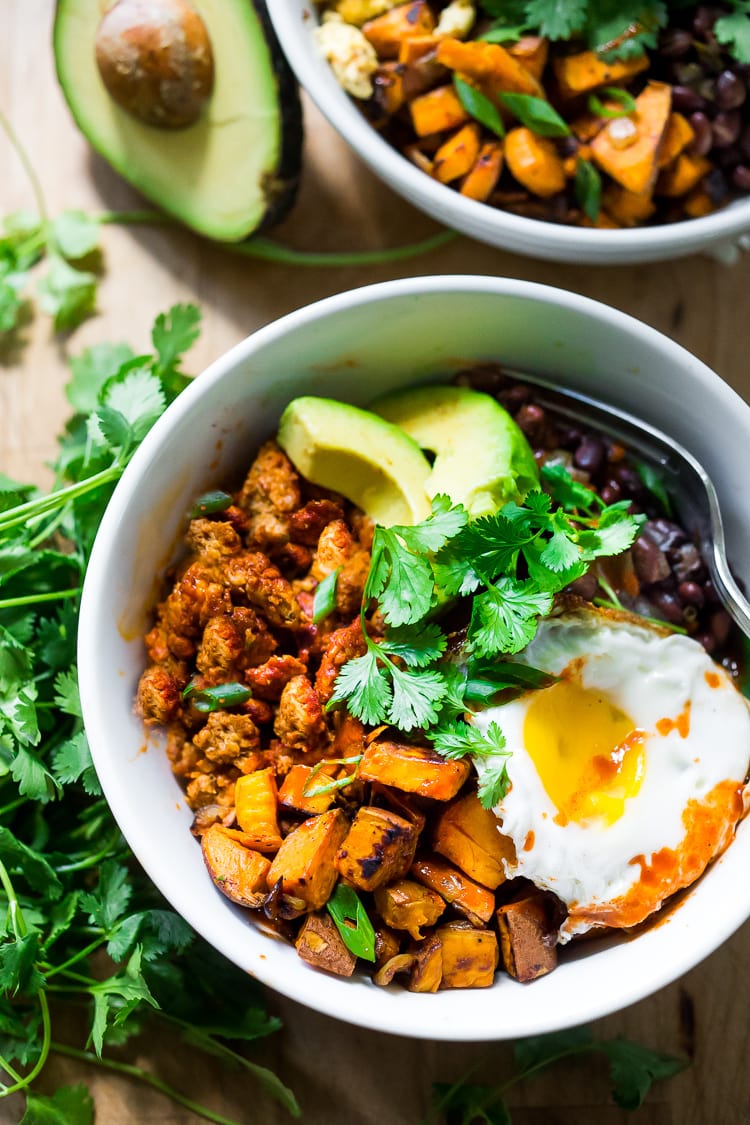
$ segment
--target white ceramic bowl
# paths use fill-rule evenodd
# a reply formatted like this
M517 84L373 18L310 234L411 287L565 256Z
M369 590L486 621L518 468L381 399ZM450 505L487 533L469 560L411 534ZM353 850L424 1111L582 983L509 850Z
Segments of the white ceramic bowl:
M686 256L713 246L730 245L742 234L750 231L750 198L740 200L711 215L678 223L624 230L603 230L566 226L525 218L471 200L425 175L388 143L366 121L356 104L341 88L315 46L313 31L316 21L315 6L310 0L271 0L269 12L282 48L298 79L336 130L381 179L407 200L447 226L492 245L538 258L581 264L606 264L654 261Z
M633 1002L672 981L716 948L750 915L750 824L743 824L734 843L667 921L631 940L586 943L577 951L564 952L559 969L530 986L519 985L500 973L492 989L422 995L375 987L364 974L346 981L314 971L288 946L261 933L243 912L215 890L189 828L191 817L158 738L147 739L131 707L145 656L141 639L161 575L185 525L185 514L196 496L246 471L260 442L274 433L281 410L292 397L308 393L329 395L361 404L395 387L442 378L475 361L498 359L516 368L558 376L561 384L599 395L668 431L703 460L715 480L726 518L729 548L740 578L750 585L750 501L745 470L750 437L750 409L710 370L667 338L617 311L573 294L515 280L462 276L407 279L344 293L291 314L255 333L218 360L181 395L147 436L115 491L94 546L84 589L79 640L80 684L86 728L99 777L116 819L139 861L169 901L210 943L245 970L282 993L332 1016L381 1031L437 1039L501 1039L545 1032L596 1018Z

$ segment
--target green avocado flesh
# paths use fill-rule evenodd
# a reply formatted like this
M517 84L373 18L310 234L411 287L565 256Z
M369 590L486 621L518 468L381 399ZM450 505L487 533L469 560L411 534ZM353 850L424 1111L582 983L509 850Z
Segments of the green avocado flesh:
M271 39L263 4L245 0L195 0L194 5L206 26L214 53L214 89L198 121L183 129L167 129L144 124L116 104L103 84L95 59L96 32L103 11L110 6L95 0L58 0L54 28L54 50L58 78L74 119L92 146L130 183L161 208L203 235L222 241L238 241L282 216L293 198L300 161L301 119L297 90L277 44Z
M292 400L280 419L277 440L299 472L312 483L340 492L380 525L412 525L426 518L432 509L424 486L431 472L431 466L416 443L401 430L368 411L330 399L307 396Z
M521 430L504 408L489 395L456 386L423 386L383 396L370 405L372 410L403 430L422 448L433 453L435 458L426 486L429 497L446 492L454 503L463 503L472 517L493 513L509 501L518 500L538 483L538 471L531 448Z

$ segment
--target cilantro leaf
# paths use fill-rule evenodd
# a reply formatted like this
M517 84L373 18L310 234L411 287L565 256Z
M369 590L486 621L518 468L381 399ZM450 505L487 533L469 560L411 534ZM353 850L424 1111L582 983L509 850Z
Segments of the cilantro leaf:
M159 1006L149 989L141 971L141 952L138 946L131 956L124 972L116 974L99 983L90 986L89 991L94 1000L94 1016L89 1039L99 1057L102 1052L104 1037L109 1021L113 1016L115 1026L121 1025L142 1002L155 1008Z
M126 867L108 859L100 868L99 881L96 891L83 894L80 899L81 908L89 913L89 922L98 926L107 933L111 932L112 928L125 912L132 896L132 888L128 881L128 872Z
M335 682L331 703L346 701L349 711L367 725L376 725L382 722L388 713L392 699L392 688L388 677L378 662L376 652L369 650L365 655L346 662L339 672Z
M511 653L518 652L528 644L535 634L538 616L549 613L552 603L552 593L539 590L532 581L503 578L475 598L468 638L473 650L481 656L490 656L502 652Z
M147 363L141 363L130 369L128 365L106 383L100 395L101 404L110 410L118 412L131 428L134 442L140 442L156 420L163 412L167 402L160 382Z
M75 260L84 257L97 249L100 230L99 223L81 210L71 210L60 213L50 224L50 240L64 258Z
M38 288L41 307L53 317L55 330L60 331L74 328L84 320L94 309L96 294L97 278L93 273L74 268L60 254L51 254L49 272L39 281Z
M95 410L99 402L99 396L103 387L112 377L116 375L122 366L134 358L132 349L124 343L100 343L87 348L80 356L72 358L70 362L72 376L66 385L65 391L68 401L75 410L81 413L88 413Z
M485 735L477 727L469 723L455 722L443 725L427 733L438 753L449 759L458 759L468 755L484 758L496 754L510 754L506 749L506 740L499 725L493 721L489 725Z
M390 655L399 657L410 667L422 668L439 659L445 650L447 639L436 623L430 623L420 626L403 626L389 630L386 639L378 646L382 651Z
M513 1050L516 1065L521 1072L540 1070L571 1054L584 1053L594 1047L595 1043L591 1030L586 1026L582 1026L538 1036L533 1036L514 1041Z
M449 549L457 554L474 573L481 575L484 581L491 581L500 574L514 571L520 550L537 536L528 524L519 529L518 522L508 518L504 510L493 515L481 517L469 524L458 536Z
M18 874L22 876L28 885L46 899L55 900L61 896L62 886L57 875L43 855L18 839L8 827L0 825L0 858L12 875Z
M388 529L377 526L373 539L373 556L376 560L371 583L366 587L365 595L378 598L383 616L389 625L395 626L417 622L426 615L432 603L434 580L432 569L427 558L411 551L400 539L395 529Z
M64 713L78 718L82 718L81 706L79 694L77 668L73 667L69 669L58 673L54 681L54 704Z
M56 781L64 786L80 780L86 793L97 796L101 791L85 733L81 730L56 748L52 756L52 769Z
M728 46L736 60L743 64L750 64L750 3L746 0L732 0L734 11L719 17L714 24L713 32L718 42Z
M574 540L575 530L563 511L559 508L551 517L550 526L553 534L539 556L539 560L542 565L557 573L567 570L577 564L581 558L580 548Z
M585 23L589 0L565 0L564 4L557 0L527 0L525 11L527 21L534 26L538 26L542 35L551 39L567 39Z
M170 401L190 380L180 372L179 363L182 356L193 344L199 336L202 315L198 307L192 304L178 304L171 307L166 314L161 314L156 318L152 332L152 341L158 357L156 372L160 378Z
M491 810L498 805L510 788L510 781L507 771L507 763L504 762L498 765L485 765L480 772L477 794L481 804L486 810Z
M609 1060L612 1083L612 1092L615 1102L624 1109L635 1110L641 1106L654 1081L670 1077L687 1067L687 1061L676 1057L654 1051L637 1043L619 1037L600 1043L599 1047Z
M7 994L15 995L20 991L28 995L36 995L43 983L43 977L36 967L39 951L40 939L37 933L30 933L17 939L13 938L0 945L0 988Z
M437 721L439 710L438 706L445 694L444 681L437 671L418 671L402 670L393 665L390 670L392 683L392 698L388 713L388 722L407 732L415 728L430 726Z
M32 800L36 800L43 804L55 798L58 794L58 788L55 779L41 760L23 745L16 745L11 770L11 775L18 785L20 794Z
M468 513L462 504L453 505L448 495L440 494L432 499L432 514L418 524L406 526L397 525L390 529L396 533L413 552L437 552L447 541L455 536L468 523Z
M585 513L590 512L592 508L597 502L597 495L594 490L574 479L564 465L558 462L543 464L541 471L541 478L548 493L569 512L580 511Z
M448 1121L454 1121L462 1125L511 1125L510 1109L499 1091L489 1086L476 1084L457 1083L452 1086L446 1083L433 1083L433 1094L437 1105Z
M94 1125L94 1102L89 1090L83 1083L72 1086L61 1087L49 1096L31 1092L27 1093L25 1113L18 1125Z

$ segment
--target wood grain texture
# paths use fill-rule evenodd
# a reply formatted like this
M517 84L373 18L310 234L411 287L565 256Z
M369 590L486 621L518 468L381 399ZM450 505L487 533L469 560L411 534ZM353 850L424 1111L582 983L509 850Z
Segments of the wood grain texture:
M144 349L154 314L179 300L195 300L204 308L204 331L188 361L197 372L242 337L275 317L328 294L391 277L442 273L482 273L531 279L590 295L641 318L693 351L750 399L750 256L730 270L707 258L627 268L557 266L506 254L462 238L437 253L392 267L338 270L285 268L245 260L175 228L111 228L104 229L105 269L97 314L66 340L52 337L48 319L36 315L24 328L14 346L0 354L0 469L14 476L44 482L44 461L53 456L55 435L67 413L63 390L66 357L97 341L123 338ZM476 1067L475 1081L495 1081L509 1070L509 1052L504 1046L415 1042L349 1028L269 993L269 1005L283 1017L286 1028L259 1049L258 1057L276 1068L299 1095L305 1125L416 1125L426 1111L431 1081L452 1081ZM746 926L719 951L671 988L595 1025L597 1035L629 1035L658 1049L692 1055L693 1066L677 1078L656 1088L635 1120L644 1125L742 1125L750 1119L750 1082L747 1071L750 994L750 928ZM68 207L102 209L139 207L140 199L91 152L74 127L56 85L50 47L52 0L0 0L0 104L21 136L42 179L51 214ZM392 246L433 232L433 224L380 185L306 104L307 147L303 187L298 207L276 236L298 247L325 249ZM632 1117L610 1104L605 1076L595 1062L562 1067L511 1094L514 1125L621 1125ZM176 1086L238 1122L274 1125L290 1120L243 1079L225 1072L214 1062L154 1039L144 1045L139 1062L154 1066ZM53 1058L39 1088L52 1090L59 1080L89 1081L103 1125L193 1125L199 1120L149 1091L103 1073ZM32 206L28 184L5 139L0 136L0 210ZM0 1123L17 1122L20 1105L0 1103Z

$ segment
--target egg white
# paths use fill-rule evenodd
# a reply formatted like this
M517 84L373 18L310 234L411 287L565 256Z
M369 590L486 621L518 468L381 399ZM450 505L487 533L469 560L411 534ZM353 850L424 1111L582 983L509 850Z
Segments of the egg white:
M645 731L645 771L639 791L625 800L625 813L615 822L555 823L556 809L524 744L524 725L532 691L505 705L487 707L473 715L473 722L484 733L493 721L502 728L511 757L506 765L512 786L495 811L502 821L502 831L514 840L517 862L506 864L508 876L524 876L584 913L620 899L641 879L641 866L633 859L643 855L647 862L662 848L677 849L687 834L682 815L692 799L701 800L723 781L744 785L750 761L750 709L724 670L712 661L700 644L684 635L668 634L624 617L585 610L544 619L534 640L516 659L558 676L575 662L576 674L584 688L597 690ZM679 716L689 699L690 730L685 738L675 728L665 735L657 732L658 721ZM737 814L728 809L725 822L708 858L722 851L731 838ZM561 929L560 942L591 928L592 923L570 917ZM478 773L500 762L491 757L475 762Z

